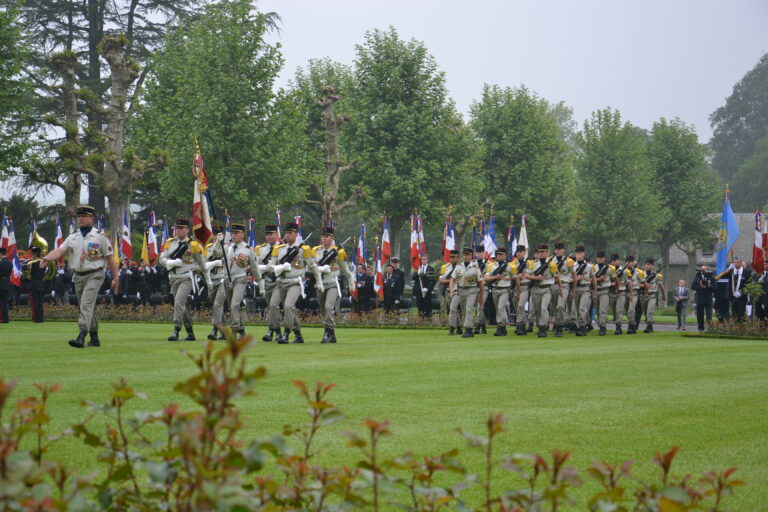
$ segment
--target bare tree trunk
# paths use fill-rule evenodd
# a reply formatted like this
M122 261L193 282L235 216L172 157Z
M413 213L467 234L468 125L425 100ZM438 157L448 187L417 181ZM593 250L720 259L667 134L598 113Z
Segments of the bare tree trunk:
M356 163L342 164L339 154L338 139L341 126L350 119L346 114L336 114L333 107L339 98L334 87L327 85L322 87L322 97L317 100L317 105L322 111L322 117L325 123L327 139L324 148L327 172L325 185L312 184L312 189L319 200L311 202L320 206L321 224L323 220L323 215L327 214L337 222L340 218L340 213L344 210L355 206L362 193L361 188L356 188L346 200L340 203L338 197L341 177L343 173L354 168Z
M686 255L688 259L688 263L686 273L686 283L692 283L696 270L698 244L688 241L690 242L678 243L676 244Z

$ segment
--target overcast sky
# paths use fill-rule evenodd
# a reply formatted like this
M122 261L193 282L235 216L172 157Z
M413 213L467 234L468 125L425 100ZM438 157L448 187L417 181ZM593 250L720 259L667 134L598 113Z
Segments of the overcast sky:
M276 11L282 18L281 33L270 36L282 44L286 63L279 83L283 86L308 59L328 57L343 63L353 64L356 44L361 44L366 31L394 26L402 38L422 40L446 75L448 88L460 111L466 115L472 102L480 97L484 82L504 86L525 85L552 102L565 101L573 110L579 125L596 109L609 106L620 109L625 119L646 129L657 119L679 117L696 128L703 143L712 136L708 116L723 103L735 84L768 49L768 0L604 0L474 0L381 0L259 0L256 5L262 11Z

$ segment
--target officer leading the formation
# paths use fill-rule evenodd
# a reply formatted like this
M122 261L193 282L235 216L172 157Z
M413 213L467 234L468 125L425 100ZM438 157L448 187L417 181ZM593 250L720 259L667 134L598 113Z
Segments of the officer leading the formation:
M45 255L40 262L41 269L64 255L68 255L68 266L74 273L74 283L79 306L79 335L74 339L69 341L69 345L76 348L84 348L86 335L90 334L89 347L100 347L97 316L95 310L98 293L104 279L104 268L108 265L112 276L111 286L113 293L117 293L119 286L119 275L117 265L113 257L113 250L110 240L102 231L93 227L95 209L93 207L85 205L77 207L78 230L68 236L61 246Z
M178 218L175 223L173 236L166 241L158 262L168 270L171 289L174 300L174 333L168 337L168 341L178 341L182 324L186 330L187 334L183 341L195 341L192 323L187 306L187 299L193 288L194 271L199 270L205 274L205 263L203 255L203 250L199 242L188 237L190 223L188 219ZM212 283L207 283L209 291L212 287Z
M318 301L320 313L323 318L324 328L324 333L321 343L336 343L335 324L336 305L342 294L342 289L339 278L340 273L343 273L348 287L354 278L349 268L347 254L343 248L335 243L334 234L334 228L328 225L322 229L321 238L322 244L317 246L313 249L313 255L322 279L322 291L318 290Z

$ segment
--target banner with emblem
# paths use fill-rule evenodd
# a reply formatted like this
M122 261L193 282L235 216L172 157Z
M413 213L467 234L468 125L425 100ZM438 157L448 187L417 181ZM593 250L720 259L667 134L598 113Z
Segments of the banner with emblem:
M525 255L527 256L529 252L529 245L527 231L527 220L525 215L523 215L521 221L521 226L519 238L517 245L521 245L525 247L526 252Z
M488 224L488 228L485 234L484 241L484 247L485 251L484 256L486 260L495 257L495 253L497 248L496 240L495 223L495 215L491 213L490 218Z
M740 235L738 224L732 209L729 197L729 188L726 188L725 196L718 239L716 262L716 274L718 278L728 269L728 256Z
M196 138L195 140L195 154L193 160L192 172L196 179L194 189L192 231L195 237L202 246L204 250L213 236L212 219L213 206L208 188L208 179L205 171L200 147Z

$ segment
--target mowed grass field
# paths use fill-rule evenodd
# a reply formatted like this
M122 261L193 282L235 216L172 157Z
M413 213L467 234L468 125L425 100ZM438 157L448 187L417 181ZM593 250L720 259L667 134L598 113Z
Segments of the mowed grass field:
M500 436L497 453L546 452L554 448L573 451L572 464L580 470L586 485L575 493L583 498L597 489L584 470L593 458L613 462L636 459L635 475L647 479L657 470L650 462L654 452L682 446L673 469L678 475L738 467L737 475L749 483L727 502L728 509L749 511L768 510L768 341L746 341L682 337L676 333L643 334L553 338L477 336L466 340L441 330L337 329L338 345L320 345L321 329L306 328L306 345L280 345L258 342L247 356L250 364L267 366L269 376L258 387L258 395L241 400L250 435L264 437L280 433L284 424L305 422L306 410L291 380L337 383L329 398L342 409L347 419L329 429L318 439L322 461L334 465L353 464L358 456L338 433L342 430L363 431L359 423L366 418L392 421L393 436L382 444L382 453L390 457L411 449L418 454L436 454L457 446L471 469L480 471L480 459L456 432L457 426L479 434L489 413L501 413L509 417L508 431ZM155 410L164 404L181 400L172 385L193 373L192 363L181 351L200 351L200 342L168 343L169 325L130 323L103 323L101 328L102 348L75 350L65 344L75 333L75 323L53 322L42 324L18 322L0 326L0 376L21 379L16 398L33 391L33 382L60 383L63 389L51 398L52 430L62 429L86 417L80 401L106 402L111 383L124 376L149 399L135 402L133 410ZM56 446L51 456L71 462L84 472L95 467L95 453L72 439ZM206 325L195 326L199 340L209 331ZM260 338L264 327L251 327L247 330Z

